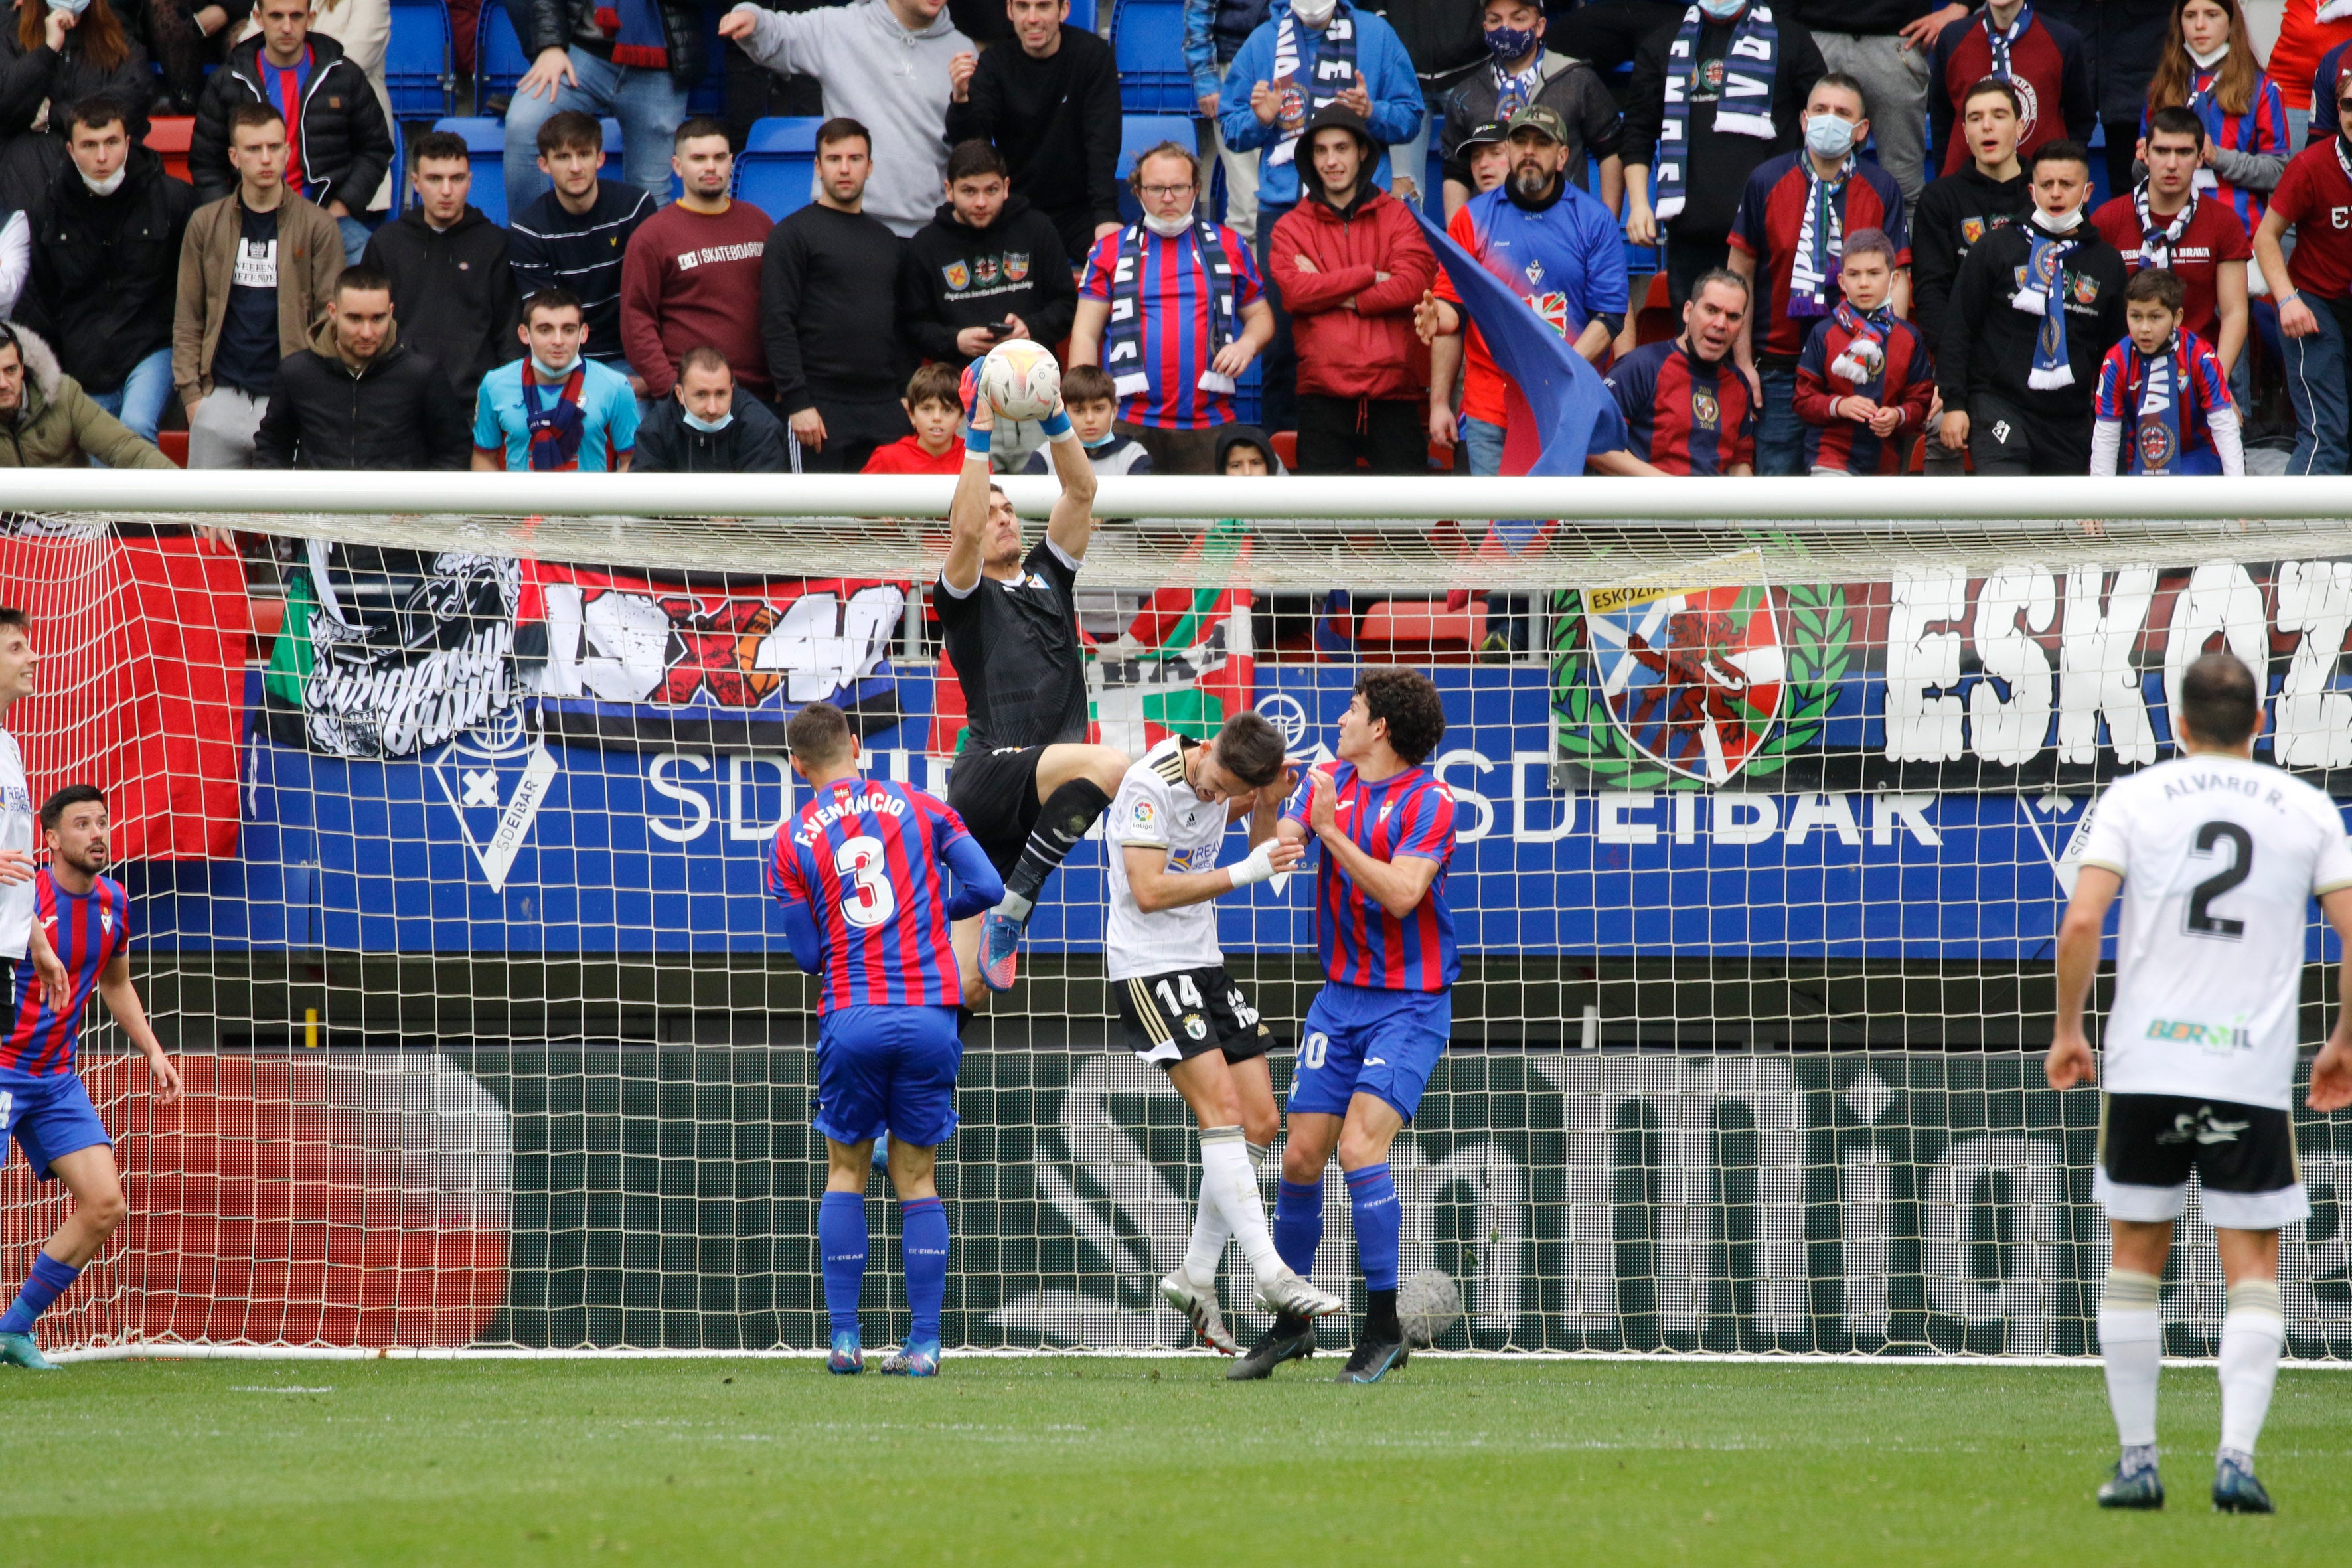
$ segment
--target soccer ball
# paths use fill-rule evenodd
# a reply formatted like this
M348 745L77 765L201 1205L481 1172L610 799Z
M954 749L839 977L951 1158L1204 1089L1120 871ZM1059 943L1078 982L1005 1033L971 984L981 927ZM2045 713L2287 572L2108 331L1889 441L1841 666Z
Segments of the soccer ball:
M1440 1337L1464 1316L1464 1304L1456 1282L1440 1270L1425 1269L1404 1280L1398 1298L1399 1317L1407 1346L1416 1350L1433 1348Z
M986 355L981 373L981 390L1000 417L1016 420L1039 420L1050 416L1059 394L1059 372L1049 348L1027 339L1013 339L996 344Z

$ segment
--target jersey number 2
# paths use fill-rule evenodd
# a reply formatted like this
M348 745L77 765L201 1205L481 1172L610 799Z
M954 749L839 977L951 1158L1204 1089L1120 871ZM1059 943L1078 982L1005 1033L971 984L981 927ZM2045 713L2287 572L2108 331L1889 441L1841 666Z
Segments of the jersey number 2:
M2242 938L2246 928L2244 921L2213 914L2209 908L2212 900L2243 884L2251 875L2253 847L2250 834L2241 825L2225 821L2213 821L2200 826L2194 845L2200 854L2211 855L2221 843L2231 845L2231 863L2191 889L2186 913L2186 929L2189 933L2230 939Z
M887 921L895 911L895 893L887 874L884 847L877 837L861 835L843 842L835 855L835 869L845 886L842 907L844 918L853 926L867 929Z

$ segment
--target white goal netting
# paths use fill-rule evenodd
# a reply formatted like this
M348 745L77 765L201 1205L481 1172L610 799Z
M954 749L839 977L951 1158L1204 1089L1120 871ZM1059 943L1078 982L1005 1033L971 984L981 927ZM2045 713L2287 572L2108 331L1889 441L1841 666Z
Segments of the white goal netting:
M1441 1268L1464 1287L1457 1350L2085 1355L2106 1244L2089 1191L2097 1098L2042 1087L2054 932L2076 827L2105 783L2170 752L2169 691L2196 651L2225 646L2269 673L2263 756L2352 796L2352 494L2324 485L2045 486L1882 484L1278 480L1105 482L1079 604L1100 738L1131 751L1253 706L1319 755L1363 666L1406 662L1439 684L1450 726L1433 764L1457 798L1460 845L1447 881L1465 957L1453 1043L1395 1155L1407 1268ZM852 712L876 770L943 792L962 710L926 594L944 543L942 481L509 484L505 476L35 475L0 537L0 598L34 615L42 690L10 715L38 795L83 778L109 789L143 996L191 1090L166 1110L102 1017L85 1030L83 1065L126 1169L132 1218L42 1331L57 1344L761 1349L824 1342L813 1233L824 1154L810 1127L812 1000L761 889L772 835L794 806L783 720L819 697ZM1015 991L972 1025L941 1183L955 1235L945 1337L961 1346L1175 1347L1189 1336L1152 1288L1183 1251L1197 1168L1182 1103L1122 1049L1101 976L1102 859L1088 843L1047 888ZM2315 1218L2285 1237L2284 1281L2292 1355L2352 1361L2352 1122L2298 1113ZM1221 907L1227 955L1277 1033L1277 1090L1317 978L1306 879ZM2165 1300L2172 1352L2210 1354L2223 1303L2210 1246L2179 1248ZM63 1211L13 1163L0 1178L0 1270L14 1279ZM1345 1193L1335 1169L1318 1277L1338 1289L1355 1278ZM904 1328L894 1235L874 1249L869 1340ZM2302 1027L2321 1038L2336 953L2312 928ZM1252 1282L1236 1250L1224 1298L1244 1326ZM879 1172L869 1212L896 1233Z

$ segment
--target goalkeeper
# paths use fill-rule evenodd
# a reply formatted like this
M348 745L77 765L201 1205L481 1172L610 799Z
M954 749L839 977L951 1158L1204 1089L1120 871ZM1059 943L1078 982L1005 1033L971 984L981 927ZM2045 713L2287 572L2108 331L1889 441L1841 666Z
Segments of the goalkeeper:
M978 390L980 364L966 372L967 452L949 514L950 542L934 598L947 649L965 698L968 730L951 773L948 798L1003 879L1006 894L992 911L957 922L954 944L971 999L975 978L1000 993L1014 984L1019 939L1046 880L1106 810L1129 763L1123 752L1087 742L1090 710L1074 599L1075 582L1092 533L1095 475L1059 399L1044 425L1062 489L1043 538L1024 552L1021 521L1005 494L989 480L992 409Z
M1227 721L1210 742L1171 735L1127 770L1110 812L1109 913L1105 942L1106 968L1129 1047L1141 1060L1162 1068L1198 1120L1202 1173L1195 1225L1185 1261L1160 1282L1162 1294L1210 1346L1230 1356L1241 1350L1223 1321L1215 1278L1229 1238L1239 1236L1259 1285L1256 1299L1268 1311L1304 1320L1337 1312L1344 1305L1283 1264L1268 1230L1256 1171L1280 1123L1265 1058L1270 1032L1223 966L1213 900L1295 867L1304 851L1276 837L1276 816L1291 784L1281 736L1263 716L1244 710ZM1248 817L1251 853L1228 868L1214 864L1231 822Z

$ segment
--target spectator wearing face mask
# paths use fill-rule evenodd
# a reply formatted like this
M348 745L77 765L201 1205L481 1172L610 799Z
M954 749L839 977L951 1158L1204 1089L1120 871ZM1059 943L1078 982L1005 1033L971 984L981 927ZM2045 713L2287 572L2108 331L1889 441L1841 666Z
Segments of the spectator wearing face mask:
M1626 235L1635 247L1655 245L1664 232L1671 302L1679 307L1697 276L1725 264L1727 242L1749 176L1762 163L1801 147L1805 106L1825 68L1809 30L1780 7L1749 4L1748 0L1698 0L1678 23L1648 37L1636 58L1625 118Z
M526 300L518 336L526 352L522 358L494 369L484 378L478 395L472 467L477 471L554 472L625 472L631 464L639 422L637 404L625 375L586 357L582 351L588 333L578 297L562 289L547 289Z
M1744 325L1736 358L1759 377L1760 402L1755 463L1759 476L1786 476L1805 472L1806 428L1796 409L1797 363L1814 323L1836 311L1843 236L1863 230L1880 230L1894 246L1893 312L1907 315L1909 252L1901 193L1890 173L1856 156L1870 123L1861 88L1852 78L1832 71L1820 78L1808 98L1805 149L1768 161L1750 176L1729 241L1729 269L1754 281L1761 306Z
M2250 320L2247 268L2252 253L2250 235L2234 209L2212 188L2201 188L2198 178L2208 144L2204 126L2191 110L2172 105L2157 110L2142 143L2147 174L2132 190L2108 200L2094 214L2093 224L2123 257L2131 273L2154 267L2168 270L2182 288L2188 329L2212 348L2235 384L2247 343Z
M1600 198L1613 215L1621 210L1623 195L1622 120L1606 87L1591 67L1545 48L1546 18L1535 0L1486 0L1481 13L1486 60L1444 98L1440 148L1444 160L1444 205L1448 220L1475 191L1465 142L1476 126L1508 121L1518 109L1536 103L1555 110L1567 134L1570 178L1580 188L1588 186L1587 157L1598 163Z
M1855 79L1871 106L1876 162L1896 179L1909 217L1932 174L1927 167L1927 56L1943 26L1967 15L1969 6L1929 0L1790 0L1788 9L1811 31L1827 68Z
M0 22L0 206L20 210L36 206L52 176L66 161L65 143L73 107L83 97L104 93L122 104L131 119L134 140L143 140L148 128L146 108L155 90L146 51L131 37L108 0L17 0L14 16Z
M704 344L688 352L681 362L677 384L670 397L654 400L638 428L631 471L640 473L782 473L791 468L781 423L758 399L738 396L731 370L719 350Z

